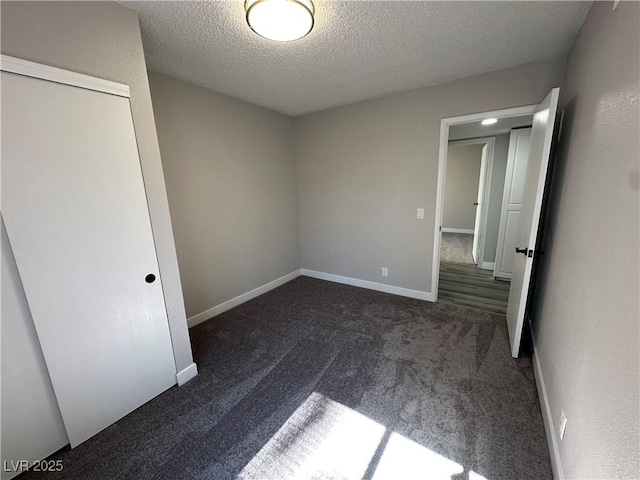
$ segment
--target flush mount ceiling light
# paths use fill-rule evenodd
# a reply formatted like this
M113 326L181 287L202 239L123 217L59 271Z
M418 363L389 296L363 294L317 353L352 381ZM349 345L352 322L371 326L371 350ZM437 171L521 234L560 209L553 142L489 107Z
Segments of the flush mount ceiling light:
M498 122L497 118L488 118L481 121L481 124L486 126L488 125L492 125Z
M314 21L314 7L311 0L245 0L245 9L247 22L253 31L265 38L277 41L292 41L303 37L309 33L313 27Z

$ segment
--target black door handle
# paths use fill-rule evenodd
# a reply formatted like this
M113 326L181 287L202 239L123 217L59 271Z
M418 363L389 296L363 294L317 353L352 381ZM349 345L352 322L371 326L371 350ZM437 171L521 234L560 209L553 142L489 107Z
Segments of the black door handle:
M145 281L148 283L152 283L154 282L156 278L154 274L149 274L145 277Z
M516 253L520 253L526 255L527 255L528 249L529 248L520 248L516 247L515 249Z
M480 204L478 202L474 202L473 204L474 206L478 206Z

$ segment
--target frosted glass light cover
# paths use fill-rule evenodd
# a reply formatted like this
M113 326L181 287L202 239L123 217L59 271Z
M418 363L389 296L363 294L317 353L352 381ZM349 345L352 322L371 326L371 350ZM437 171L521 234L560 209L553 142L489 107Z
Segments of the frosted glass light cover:
M313 27L314 21L313 17L314 9L311 0L246 0L245 4L246 16L248 24L256 33L265 38L277 41L292 41L303 37L309 33Z

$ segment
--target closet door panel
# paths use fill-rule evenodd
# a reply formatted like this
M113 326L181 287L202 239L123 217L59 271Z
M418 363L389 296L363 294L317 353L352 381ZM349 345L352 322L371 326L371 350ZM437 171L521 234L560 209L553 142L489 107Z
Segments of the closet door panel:
M2 222L1 231L1 313L2 317L0 334L2 358L1 367L1 450L3 467L14 465L20 460L32 462L45 458L69 443L43 356L5 229ZM6 480L18 475L19 471L8 468L2 468L1 479Z
M129 102L126 98L33 78L2 72L2 207L5 223L34 323L71 445L77 445L173 385L175 381L175 367L164 301ZM151 284L144 280L150 273L157 278Z

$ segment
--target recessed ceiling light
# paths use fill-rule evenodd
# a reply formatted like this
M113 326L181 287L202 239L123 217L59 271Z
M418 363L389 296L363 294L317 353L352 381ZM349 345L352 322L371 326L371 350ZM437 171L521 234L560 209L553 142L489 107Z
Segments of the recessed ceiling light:
M245 9L247 22L253 31L265 38L277 41L292 41L303 37L309 33L313 27L314 21L314 7L311 0L245 0Z
M483 120L482 120L481 124L486 126L488 125L492 125L498 122L497 118L488 118Z

